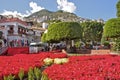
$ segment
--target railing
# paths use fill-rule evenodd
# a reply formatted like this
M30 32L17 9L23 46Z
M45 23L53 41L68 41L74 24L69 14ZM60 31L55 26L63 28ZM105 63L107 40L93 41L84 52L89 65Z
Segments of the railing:
M3 53L8 49L7 45L6 47L0 47L0 55L2 55L2 53Z

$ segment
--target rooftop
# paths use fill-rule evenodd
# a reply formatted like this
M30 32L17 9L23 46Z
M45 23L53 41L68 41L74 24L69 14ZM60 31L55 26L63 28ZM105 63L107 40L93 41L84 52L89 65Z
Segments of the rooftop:
M26 22L21 20L17 18L7 18L5 19L1 19L0 22L1 23L13 22L17 22L27 26L27 23Z

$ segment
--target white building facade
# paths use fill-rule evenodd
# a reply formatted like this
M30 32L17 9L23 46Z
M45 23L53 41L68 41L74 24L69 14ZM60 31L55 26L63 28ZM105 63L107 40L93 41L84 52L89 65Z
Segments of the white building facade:
M30 44L28 43L35 42L39 42L41 41L41 37L44 32L47 25L43 25L46 26L43 28L33 27L33 26L28 24L28 23L17 18L8 18L4 19L0 19L0 32L2 32L2 38L4 42L5 46L14 47L18 47L27 46Z
M34 39L29 39L29 28L31 27L27 26L27 23L17 18L7 18L9 19L4 19L2 20L1 18L0 23L0 31L4 34L2 35L4 40L6 41L5 44L5 45L13 47L22 46L28 46L29 42L32 42L30 41Z

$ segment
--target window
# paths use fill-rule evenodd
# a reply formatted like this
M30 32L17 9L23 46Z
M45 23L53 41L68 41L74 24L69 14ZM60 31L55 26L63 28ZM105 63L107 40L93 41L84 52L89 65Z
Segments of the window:
M9 29L12 30L13 30L14 26L15 25L9 25Z
M5 27L6 26L2 25L0 26L0 30L4 29Z

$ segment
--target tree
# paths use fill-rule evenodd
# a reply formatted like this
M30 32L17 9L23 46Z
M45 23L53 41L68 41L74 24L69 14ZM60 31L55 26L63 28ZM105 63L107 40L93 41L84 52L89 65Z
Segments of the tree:
M79 40L82 36L82 30L80 25L76 22L58 22L60 23L55 23L51 24L48 28L48 33L47 31L46 36L41 36L46 38L43 39L49 42L51 42L66 41L71 40L79 38Z
M120 33L119 35L120 31L120 0L119 0L117 4L116 3L117 13L117 17L119 18L113 18L108 20L105 24L103 33L102 42L104 42L109 41L107 42L112 42L112 46L111 47L113 51L120 51ZM107 40L106 41L106 39L107 39Z
M44 33L41 38L42 42L47 42L46 37L46 33Z
M97 21L93 21L91 22L84 22L80 24L82 26L83 30L83 40L84 42L88 42L92 41L93 42L97 42L95 41L100 42L101 40L101 38L102 36L104 23L96 22Z
M109 19L106 23L104 27L103 36L104 38L108 38L113 41L111 42L114 42L113 47L112 46L113 51L119 51L120 49L120 18L111 18L113 19Z
M117 17L120 17L120 0L119 0L117 4L116 3L117 13Z
M110 38L116 38L120 37L120 18L111 18L113 19L109 19L106 23L104 27L103 37Z

